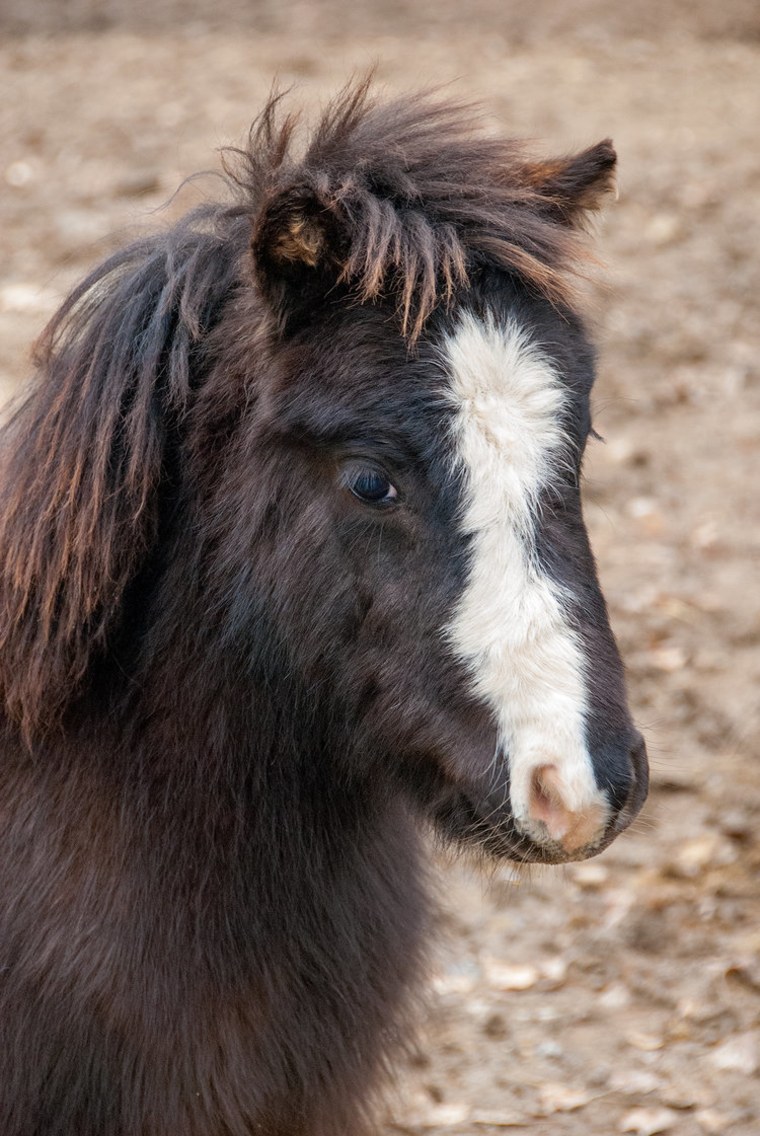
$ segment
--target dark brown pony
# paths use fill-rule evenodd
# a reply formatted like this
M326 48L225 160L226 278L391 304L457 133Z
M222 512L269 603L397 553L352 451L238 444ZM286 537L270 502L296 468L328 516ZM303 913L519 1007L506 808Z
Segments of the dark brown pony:
M580 513L579 469L590 425L593 353L573 301L571 278L583 255L577 228L610 186L615 157L609 142L554 163L530 160L516 144L473 134L471 111L419 96L377 105L364 83L335 100L301 150L274 98L254 128L249 149L228 159L233 203L210 206L113 256L71 294L39 342L36 385L3 431L0 514L0 1134L16 1136L360 1136L389 1061L407 1035L409 998L420 978L427 909L418 831L426 821L445 837L512 860L554 862L595 854L633 819L646 793L646 755L627 713L622 674Z

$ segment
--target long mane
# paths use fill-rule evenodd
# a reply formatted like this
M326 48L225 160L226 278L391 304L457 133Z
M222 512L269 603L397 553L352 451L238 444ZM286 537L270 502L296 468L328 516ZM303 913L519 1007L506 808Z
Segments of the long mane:
M71 293L44 332L34 353L38 371L32 391L0 433L0 689L9 712L30 736L42 717L51 723L83 679L93 655L106 649L127 585L138 570L156 534L158 487L164 473L168 437L187 411L204 336L218 319L240 273L235 250L246 247L235 212L216 208L200 210L167 232L136 243L103 263Z

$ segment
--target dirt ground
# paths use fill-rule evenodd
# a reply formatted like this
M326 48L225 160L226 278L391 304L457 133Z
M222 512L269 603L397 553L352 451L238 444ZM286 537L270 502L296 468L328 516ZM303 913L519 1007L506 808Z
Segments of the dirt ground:
M452 0L262 3L153 0L1 0L0 25L0 391L10 393L27 371L27 347L67 287L98 257L142 226L165 223L153 214L189 172L216 167L218 146L242 139L274 76L301 85L300 100L316 104L356 69L375 61L380 81L392 90L456 79L455 92L481 97L495 126L562 152L612 134L620 154L620 197L600 227L600 246L608 269L593 298L602 356L594 419L607 444L593 444L586 475L587 512L614 624L627 662L632 703L653 757L653 791L643 819L599 859L519 878L506 866L486 879L459 863L440 867L444 927L423 1041L382 1124L384 1135L491 1136L510 1130L544 1136L760 1135L760 492L760 143L760 9L755 2L689 3L478 0L464 9ZM170 213L215 192L213 178L184 188Z

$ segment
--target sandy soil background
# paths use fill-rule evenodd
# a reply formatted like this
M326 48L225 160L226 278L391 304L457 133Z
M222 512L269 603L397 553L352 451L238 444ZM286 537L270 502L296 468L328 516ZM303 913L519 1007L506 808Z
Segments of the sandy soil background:
M517 879L507 867L485 880L461 864L440 867L444 930L423 1042L384 1121L383 1133L488 1136L511 1130L551 1136L760 1134L760 590L760 254L760 9L756 2L652 2L478 0L464 8L452 0L297 3L187 0L0 0L0 392L9 394L26 373L28 345L69 285L107 249L166 217L152 215L188 173L218 166L217 148L242 139L274 76L301 85L300 100L314 106L355 70L373 62L388 89L457 79L455 91L482 98L494 125L562 152L612 134L620 152L620 199L606 217L599 237L608 272L594 299L602 360L594 414L607 443L593 445L587 467L587 512L614 622L628 666L632 701L654 762L651 801L635 829L594 862ZM170 213L216 191L212 178L185 188Z

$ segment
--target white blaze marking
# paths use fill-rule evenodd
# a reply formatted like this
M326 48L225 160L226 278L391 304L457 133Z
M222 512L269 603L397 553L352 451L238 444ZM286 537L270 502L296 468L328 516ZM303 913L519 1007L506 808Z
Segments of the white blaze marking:
M501 747L509 760L512 811L518 826L537 840L558 839L570 850L600 835L609 807L596 785L583 731L587 705L582 650L565 612L561 587L540 571L535 552L535 522L539 497L563 460L566 444L561 421L565 392L551 364L515 323L500 326L465 313L442 347L455 408L454 431L457 459L464 474L465 506L460 525L472 542L469 578L445 635L473 676L475 692L487 702L496 717ZM541 782L552 783L547 820ZM554 767L547 780L541 773L545 766Z

